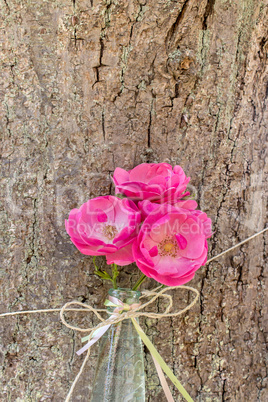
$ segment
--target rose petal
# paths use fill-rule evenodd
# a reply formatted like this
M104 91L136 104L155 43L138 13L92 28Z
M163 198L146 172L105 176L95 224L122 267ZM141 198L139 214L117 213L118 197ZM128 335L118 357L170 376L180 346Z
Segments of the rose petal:
M100 209L98 209L96 210L97 214L97 218L99 222L107 222L107 220L108 218L106 213Z
M154 257L158 255L158 250L157 246L155 246L149 250L149 255L152 257Z

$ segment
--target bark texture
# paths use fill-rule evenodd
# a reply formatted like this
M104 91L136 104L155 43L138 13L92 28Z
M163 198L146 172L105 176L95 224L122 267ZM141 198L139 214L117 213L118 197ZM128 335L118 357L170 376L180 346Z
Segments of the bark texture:
M167 162L181 165L192 180L200 207L213 219L215 233L210 241L210 256L215 255L265 227L267 168L265 136L267 132L267 2L260 0L49 0L1 0L0 34L1 50L0 80L1 84L0 124L2 136L1 194L1 312L61 306L66 302L74 299L102 306L108 287L93 275L92 259L77 252L65 233L64 220L71 209L80 205L91 197L113 193L109 176L116 166L129 169L142 162ZM265 291L267 240L263 234L222 258L199 270L191 284L201 291L200 304L182 318L157 321L146 319L142 324L160 353L196 401L268 401L267 370L265 359L265 336L267 332L267 295ZM63 401L83 359L74 354L80 346L80 335L62 326L56 314L1 318L0 365L1 401ZM73 401L88 401L98 348L92 348L92 357L74 393ZM146 353L147 401L165 401L151 358ZM138 273L133 265L122 275L121 286L135 283ZM189 298L186 293L176 292L174 305L183 307ZM86 327L94 318L73 316L73 321ZM173 389L174 400L181 400L177 390ZM153 281L147 281L146 287L153 288Z

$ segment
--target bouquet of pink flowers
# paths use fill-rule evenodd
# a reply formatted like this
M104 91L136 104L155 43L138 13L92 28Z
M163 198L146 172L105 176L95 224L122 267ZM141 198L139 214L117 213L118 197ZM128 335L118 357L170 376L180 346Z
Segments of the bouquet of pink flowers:
M112 275L100 270L95 264L95 273L104 279L110 280L116 289L116 278L119 274L117 266L124 266L134 262L143 274L133 289L136 290L146 277L150 277L163 284L169 286L183 285L194 277L196 270L207 262L207 240L211 235L211 221L204 212L197 210L197 204L195 200L189 198L190 193L185 191L191 178L186 176L182 168L177 165L173 168L167 163L152 164L143 163L128 171L120 168L116 168L113 175L113 181L115 185L115 196L107 195L94 198L89 200L78 209L72 209L66 222L66 229L74 245L85 255L97 256L106 255L107 264L112 265Z
M190 179L178 165L173 168L168 163L150 164L144 163L129 171L117 167L114 172L115 196L110 195L97 197L89 200L78 209L72 209L66 222L66 229L72 241L81 253L93 256L96 275L112 282L113 288L108 291L108 296L104 303L106 309L99 309L87 304L76 301L67 302L60 310L61 321L67 328L89 334L80 340L87 343L76 353L79 355L87 351L85 359L67 395L66 402L69 402L76 384L90 355L90 347L100 340L100 350L90 402L122 402L136 400L145 402L145 380L142 342L146 345L153 359L162 388L168 402L174 402L164 372L187 402L194 401L162 358L139 324L139 317L146 317L154 319L177 317L190 309L199 298L199 293L196 289L183 285L193 278L197 269L267 231L266 228L217 255L207 260L207 240L211 235L211 221L203 211L197 209L197 204L186 190ZM142 274L132 289L117 288L118 266L124 266L135 262ZM68 311L93 312L100 322L95 326L83 328L69 324L63 315ZM178 288L195 293L195 299L181 310L173 311L173 298L168 292ZM146 277L152 278L162 284L152 290L136 291ZM160 297L169 303L162 312L145 311L147 307L155 302ZM106 255L107 262L112 268L111 274L99 269L95 262L95 257ZM44 309L42 310L20 311L0 314L2 317L11 315L58 311L58 309ZM104 319L103 313L108 314L110 318ZM150 300L142 303L141 298Z

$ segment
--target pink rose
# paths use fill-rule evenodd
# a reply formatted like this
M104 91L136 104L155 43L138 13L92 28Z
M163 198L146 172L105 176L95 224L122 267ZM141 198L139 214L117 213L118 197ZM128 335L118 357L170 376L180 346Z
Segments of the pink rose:
M119 168L115 168L113 179L115 186L115 190L116 194L120 193L136 201L147 199L159 203L168 201L166 202L174 203L187 194L183 194L190 180L190 177L187 178L182 168L177 165L172 170L172 166L166 163L152 164L143 163L137 166L133 169L129 171Z
M147 276L153 278L159 282L168 286L174 286L181 285L191 280L194 276L196 270L202 265L204 265L207 259L207 243L206 239L211 235L211 221L203 211L196 211L184 209L166 204L164 204L152 209L152 210L145 220L136 239L133 244L133 254L137 265L142 272Z
M69 219L65 221L66 230L69 235L71 240L81 253L94 256L102 255L106 255L108 265L114 263L121 265L121 266L131 264L134 260L132 252L132 244L137 235L141 218L141 214L134 202L127 199L120 199L114 196L102 196L90 200L85 203L78 209L72 209L69 215Z

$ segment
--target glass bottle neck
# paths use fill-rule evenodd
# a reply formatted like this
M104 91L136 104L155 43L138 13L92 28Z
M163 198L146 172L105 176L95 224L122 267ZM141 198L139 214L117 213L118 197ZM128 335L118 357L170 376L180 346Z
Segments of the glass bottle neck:
M129 305L139 303L139 299L141 295L141 292L139 291L134 291L130 289L126 288L120 288L116 289L111 289L108 291L108 295L119 300L123 303L125 303ZM114 307L109 307L108 309L111 313L114 309Z

